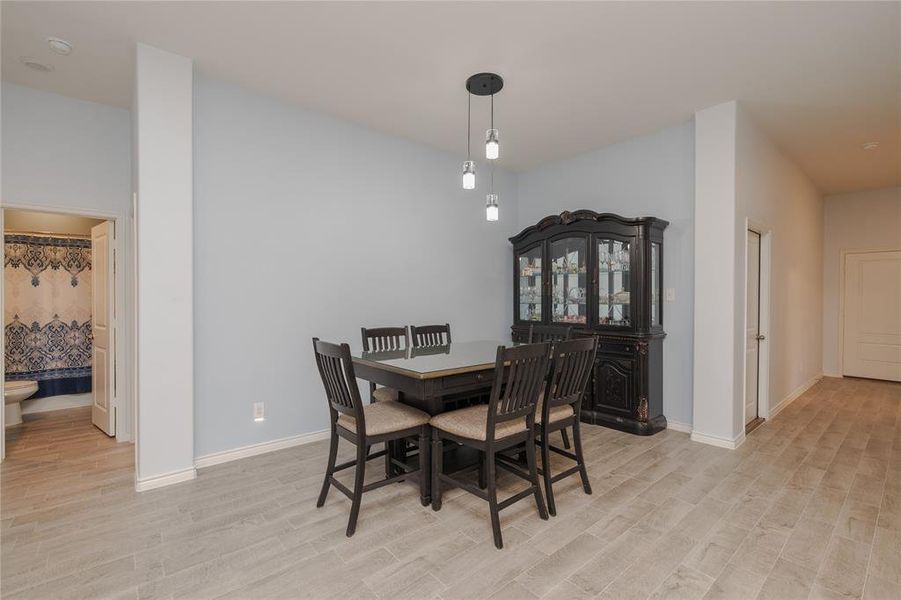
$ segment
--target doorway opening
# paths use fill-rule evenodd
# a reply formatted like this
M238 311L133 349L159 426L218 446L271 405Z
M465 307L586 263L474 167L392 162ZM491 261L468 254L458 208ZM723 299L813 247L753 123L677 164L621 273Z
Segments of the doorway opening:
M750 433L764 422L768 411L767 393L768 387L768 348L766 331L769 318L769 234L762 231L762 229L749 226L746 232L746 250L745 381L743 416L745 434Z
M74 461L68 468L86 464L84 456L107 451L123 455L122 463L134 454L130 444L118 446L117 433L126 439L129 431L117 432L117 411L126 387L119 382L120 270L116 267L119 256L115 219L7 208L3 210L4 257L3 288L4 329L3 346L4 402L3 428L5 456L12 460L53 462L53 472L64 468L68 456Z

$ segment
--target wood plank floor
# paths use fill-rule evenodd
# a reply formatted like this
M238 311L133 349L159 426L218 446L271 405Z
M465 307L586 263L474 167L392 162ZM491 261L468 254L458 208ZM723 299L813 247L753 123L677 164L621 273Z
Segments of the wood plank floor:
M420 506L415 486L403 482L365 495L355 538L343 536L350 503L335 489L322 509L314 507L326 459L327 443L317 443L201 470L196 481L140 494L133 491L133 446L117 444L91 427L89 408L26 416L26 423L8 431L8 457L0 471L2 560L0 590L3 598L390 598L445 599L719 598L804 599L840 598L901 599L901 385L850 379L824 379L771 421L756 429L741 448L733 452L691 442L686 434L668 431L646 439L598 427L585 427L585 445L594 495L584 495L576 477L558 485L558 517L541 522L530 502L522 502L501 513L506 549L494 549L486 504L457 490L447 493L440 513ZM519 479L503 478L506 490L518 489Z

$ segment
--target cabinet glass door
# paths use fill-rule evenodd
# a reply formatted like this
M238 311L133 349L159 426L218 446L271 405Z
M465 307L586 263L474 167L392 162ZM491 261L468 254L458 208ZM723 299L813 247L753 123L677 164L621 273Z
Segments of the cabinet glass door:
M631 301L630 294L631 287L630 260L630 244L624 241L609 239L598 239L597 244L598 276L598 325L604 325L628 327L632 325Z
M517 256L517 263L519 286L519 313L518 317L520 321L535 322L541 322L542 316L542 246L539 245Z
M551 292L552 321L556 323L583 324L587 323L587 255L588 245L586 237L573 237L555 240L550 243Z

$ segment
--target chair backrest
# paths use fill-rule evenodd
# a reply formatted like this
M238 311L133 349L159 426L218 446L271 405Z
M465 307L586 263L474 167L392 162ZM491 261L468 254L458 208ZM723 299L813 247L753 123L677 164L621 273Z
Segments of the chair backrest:
M451 343L451 336L449 324L442 325L410 326L410 330L413 347L427 347L447 345Z
M529 332L528 343L551 342L565 341L572 339L572 326L556 326L538 325L530 324Z
M499 345L497 352L495 374L490 397L486 440L493 440L495 424L517 418L525 418L529 429L534 425L535 410L541 387L545 380L548 371L550 343L539 343L507 348Z
M557 342L552 346L550 372L544 392L542 423L549 423L549 413L552 408L568 404L572 405L577 415L580 409L580 402L587 386L595 358L597 347L597 337L592 336L573 340Z
M317 366L322 379L330 409L334 421L337 417L336 413L343 413L355 417L358 430L365 431L363 416L362 404L354 372L349 346L345 342L339 345L322 341L317 338L313 338L314 353Z
M363 349L365 351L378 352L396 350L403 350L409 347L409 335L407 327L398 327L361 328Z

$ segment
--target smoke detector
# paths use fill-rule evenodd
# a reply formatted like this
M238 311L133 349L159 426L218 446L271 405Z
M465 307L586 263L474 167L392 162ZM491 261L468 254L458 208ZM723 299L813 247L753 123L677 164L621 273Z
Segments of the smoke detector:
M872 142L867 142L862 145L862 148L867 151L876 150L879 146L879 142L875 141L870 141Z
M50 37L46 40L51 51L57 54L65 56L70 55L73 49L72 44L65 40L53 37Z
M39 72L48 73L53 71L54 69L53 65L39 61L39 60L32 57L22 56L18 59L22 64L31 69Z

